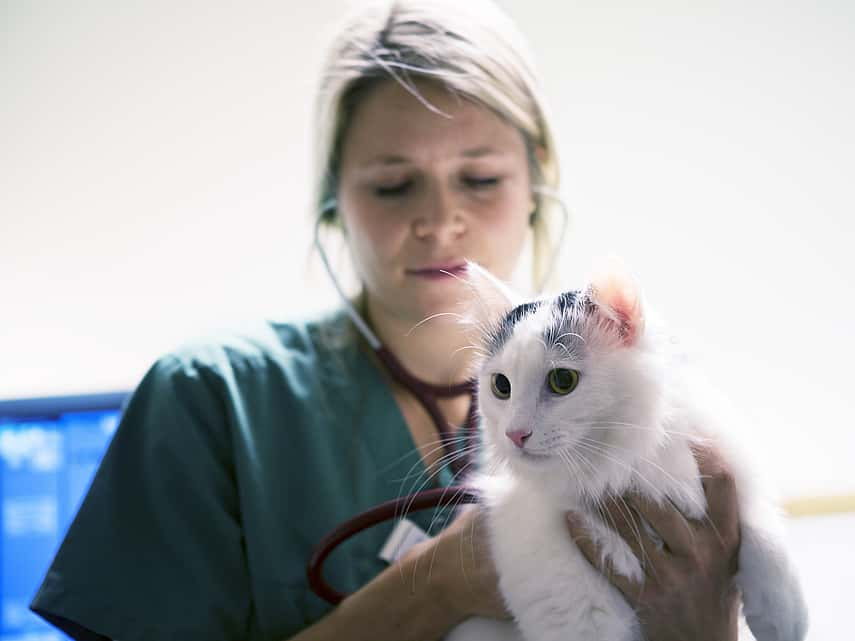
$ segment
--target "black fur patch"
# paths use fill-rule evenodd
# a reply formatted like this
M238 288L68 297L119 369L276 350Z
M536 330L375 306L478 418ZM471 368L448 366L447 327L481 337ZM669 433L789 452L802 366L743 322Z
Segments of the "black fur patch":
M557 296L554 302L555 305L559 310L562 315L567 311L571 309L576 305L577 301L581 296L582 292L578 290L573 290L564 292Z
M514 308L506 314L500 322L498 328L492 337L489 347L491 354L496 354L504 345L510 337L516 324L532 314L544 305L554 305L557 309L556 319L568 318L570 310L581 301L587 304L588 300L580 290L570 290L562 293L552 299L539 300L524 303ZM559 334L567 329L555 324L551 324L544 331L547 344L552 344Z
M510 337L513 331L514 326L522 320L536 311L543 303L543 301L533 301L521 304L509 311L500 322L497 330L492 337L490 344L490 350L491 354L496 354L504 345Z
M562 334L573 331L573 328L566 325L567 319L571 317L571 312L582 300L583 293L578 290L572 290L561 293L552 301L552 305L557 309L553 320L545 329L544 334L544 338L547 345L552 345L559 341L567 347L571 347L567 343L568 341L561 338Z

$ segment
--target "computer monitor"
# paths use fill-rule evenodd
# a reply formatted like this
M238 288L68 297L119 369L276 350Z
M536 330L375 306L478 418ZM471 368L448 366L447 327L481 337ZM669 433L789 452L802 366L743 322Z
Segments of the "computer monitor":
M117 426L124 403L129 396L128 392L0 401L0 641L59 641L69 638L29 611L28 606L90 484L95 471Z

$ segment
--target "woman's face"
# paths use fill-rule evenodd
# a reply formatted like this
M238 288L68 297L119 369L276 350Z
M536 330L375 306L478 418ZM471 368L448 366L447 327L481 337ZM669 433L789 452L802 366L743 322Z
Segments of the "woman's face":
M419 85L421 96L447 116L430 110L396 82L389 81L376 86L358 103L342 144L338 204L358 274L365 286L372 313L384 313L414 323L434 313L452 311L467 289L453 274L460 272L465 260L475 261L502 279L509 279L521 253L533 204L525 142L519 131L488 109L462 99L431 83Z

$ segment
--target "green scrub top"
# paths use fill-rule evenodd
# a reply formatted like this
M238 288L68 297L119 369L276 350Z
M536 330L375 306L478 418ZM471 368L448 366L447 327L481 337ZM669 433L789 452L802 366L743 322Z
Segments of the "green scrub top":
M262 324L246 332L188 346L165 356L152 367L133 394L86 497L30 606L34 611L78 639L105 637L124 641L233 639L281 641L323 616L331 607L309 591L305 575L307 559L322 536L341 522L381 502L412 491L428 478L406 424L377 365L341 313L317 320L290 324ZM344 543L325 563L325 577L338 590L356 591L386 566L377 555L394 525L388 521ZM448 470L424 486L447 485L452 480ZM426 528L433 514L423 513L410 517Z

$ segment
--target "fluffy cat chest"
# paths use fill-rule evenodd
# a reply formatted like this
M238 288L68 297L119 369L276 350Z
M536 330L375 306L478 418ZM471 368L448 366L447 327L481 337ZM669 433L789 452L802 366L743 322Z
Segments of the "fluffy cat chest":
M528 568L542 560L548 563L560 558L576 558L578 554L575 543L571 539L567 528L566 515L569 510L582 515L592 530L597 532L599 538L614 539L609 549L617 547L619 537L607 528L601 528L601 519L587 506L580 501L571 499L559 502L524 485L516 485L495 492L488 500L488 520L494 556L501 567L518 565L522 568Z
M540 497L534 498L517 488L509 490L491 506L488 517L491 551L498 572L500 588L526 640L568 638L606 638L622 641L633 639L634 619L632 611L613 586L585 559L568 532L565 519L566 509ZM641 568L626 544L608 528L594 525L592 533L619 571L631 577L640 576ZM597 631L597 636L585 636L584 630ZM569 630L579 637L567 637ZM607 630L606 637L598 634Z
M489 511L490 534L497 563L504 568L517 567L522 571L530 571L533 565L554 563L559 559L579 559L579 553L567 530L566 513L571 510L580 515L603 552L628 576L638 575L640 571L637 561L624 541L602 520L602 513L589 498L582 501L575 492L559 493L552 491L552 487L508 477L484 485L485 496ZM660 451L659 456L651 457L633 467L618 487L600 494L604 497L634 492L661 502L671 502L688 518L701 519L706 510L706 502L695 463L688 443L672 443ZM603 501L622 501L618 498Z

